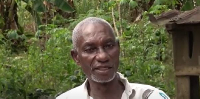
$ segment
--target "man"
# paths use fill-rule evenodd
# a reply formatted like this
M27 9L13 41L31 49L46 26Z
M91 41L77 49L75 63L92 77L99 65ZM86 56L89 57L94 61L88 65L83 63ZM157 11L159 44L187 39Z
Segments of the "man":
M129 83L127 79L121 74L117 72L119 64L120 47L119 42L115 37L113 29L109 23L103 19L95 17L89 17L77 24L73 31L72 40L74 49L72 49L71 54L75 62L81 67L87 78L85 82L81 85L62 94L55 99L169 99L169 97L162 91L156 88L149 85L145 85L133 83Z

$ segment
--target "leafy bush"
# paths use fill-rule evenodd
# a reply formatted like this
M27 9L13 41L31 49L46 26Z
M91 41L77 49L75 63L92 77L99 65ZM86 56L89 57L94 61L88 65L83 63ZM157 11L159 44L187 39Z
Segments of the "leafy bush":
M75 6L81 5L77 12L77 18L69 20L59 16L55 16L52 20L53 22L63 24L58 26L54 24L48 24L39 26L35 36L27 41L28 47L28 51L21 51L21 53L16 55L12 53L12 49L7 47L11 43L3 42L0 46L0 98L11 99L35 99L42 98L47 99L47 98L51 99L65 91L66 91L79 85L85 80L85 76L81 70L73 61L70 54L70 51L72 47L71 40L71 32L75 25L79 22L86 17L93 16L97 16L105 19L113 25L111 7L118 2L103 2L99 5L93 1L94 7L89 6L85 6L83 2L87 2L89 5L88 0L83 0L82 3L77 3L82 0L80 0L75 2ZM120 40L121 50L119 72L123 73L128 78L130 82L149 84L158 87L166 92L170 97L174 96L174 79L172 64L172 60L170 44L170 38L162 27L153 26L149 21L144 12L143 19L137 23L130 23L126 18L125 20L126 15L122 16L121 22L116 20L116 28L118 29L122 28L123 30L122 34L119 38ZM166 6L155 6L150 9L150 13L155 13L157 14L164 10L168 10ZM10 31L8 34L9 37L16 37L15 35L16 31ZM119 15L118 11L114 11L115 17L117 19L119 19ZM69 23L65 25L67 28L62 27L65 22ZM94 8L96 4L99 7ZM125 11L123 13L130 14Z
M10 54L11 50L7 50L5 46L1 46L0 61L1 62L0 67L0 97L8 99L35 99L43 97L50 98L54 97L65 91L70 89L81 84L85 80L85 76L83 74L81 70L73 61L71 57L70 52L72 46L71 41L71 31L66 28L57 27L57 26L49 24L49 25L40 26L34 38L30 39L28 52L24 52L19 55ZM171 50L169 50L169 38L165 32L164 28L159 28L151 25L148 21L146 17L144 16L143 20L136 24L131 24L124 20L122 22L124 30L123 34L120 38L121 48L120 65L119 72L121 72L128 78L130 82L143 83L152 85L158 87L163 90L172 97L174 94L174 86L173 75L168 75L172 72L171 61L171 54ZM71 28L72 27L82 19L79 19L71 21L75 24L71 24ZM110 17L106 15L104 16L100 16L106 18L109 21L111 21ZM99 16L103 12L95 11L94 16L97 12ZM82 16L87 17L87 14Z
M11 99L15 98L16 99L24 99L38 97L46 95L50 96L55 95L60 91L69 89L74 87L80 84L80 82L83 82L84 78L81 73L79 68L75 65L71 59L70 54L71 46L70 31L65 28L56 28L51 25L47 26L41 26L40 32L41 32L40 36L36 36L39 38L32 38L32 43L29 48L28 52L16 57L12 56L12 58L9 53L6 49L1 49L1 53L0 57L1 61L0 68L1 72L0 73L1 78L0 81L0 97ZM44 37L50 36L48 39Z
M173 70L172 64L172 60L170 60L172 57L170 46L169 47L170 42L170 38L165 31L165 29L161 27L158 27L151 25L144 14L143 20L137 24L127 24L120 42L121 42L121 53L120 72L121 72L127 76L130 82L132 82L148 84L158 87L163 90L172 97L174 94L174 76L169 74L174 71Z

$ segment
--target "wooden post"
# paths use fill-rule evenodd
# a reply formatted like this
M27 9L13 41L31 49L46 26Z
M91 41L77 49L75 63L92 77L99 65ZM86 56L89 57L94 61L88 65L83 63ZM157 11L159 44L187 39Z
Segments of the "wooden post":
M176 79L176 96L177 94L176 99L190 99L190 80L189 76L177 76Z

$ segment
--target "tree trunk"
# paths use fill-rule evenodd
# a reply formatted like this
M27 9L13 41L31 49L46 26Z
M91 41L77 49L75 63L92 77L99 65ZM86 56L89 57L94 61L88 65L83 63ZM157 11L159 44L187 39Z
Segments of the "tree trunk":
M9 8L9 9L8 13L9 11L8 19L9 17L8 22L8 29L17 30L18 28L19 23L18 22L17 9L17 5L15 1L16 0L12 0L11 5Z
M4 1L0 1L0 13L4 20L4 24L5 23L3 27L2 28L3 35L6 37L5 31L8 30L12 29L13 30L19 29L18 28L19 24L18 22L17 9L17 5L15 1L16 0L2 0Z

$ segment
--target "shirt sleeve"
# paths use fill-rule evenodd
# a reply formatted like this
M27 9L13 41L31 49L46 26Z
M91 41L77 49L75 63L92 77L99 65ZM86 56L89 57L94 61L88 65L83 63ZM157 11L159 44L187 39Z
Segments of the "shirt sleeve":
M152 92L147 99L170 99L168 95L167 95L161 90L156 89L153 91Z

